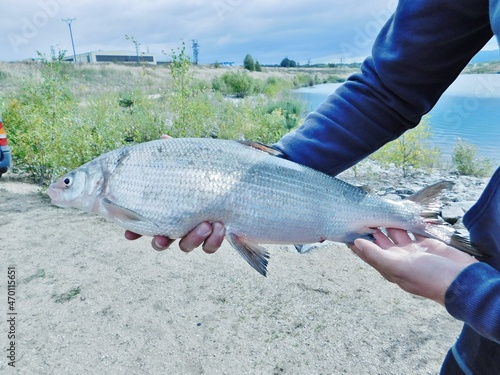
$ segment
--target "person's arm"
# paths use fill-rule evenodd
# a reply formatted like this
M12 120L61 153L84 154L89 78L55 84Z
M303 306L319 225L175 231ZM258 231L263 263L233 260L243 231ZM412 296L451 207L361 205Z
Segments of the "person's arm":
M463 321L474 329L481 335L500 344L500 272L487 264L483 263L478 263L466 268L460 273L447 290L445 297L445 307L450 314L457 319Z
M284 136L274 147L280 150L288 159L324 172L335 175L348 168L419 123L422 116L430 111L444 91L456 78L470 60L488 41L493 36L489 20L487 0L422 0L418 1L401 0L396 11L381 31L372 49L372 55L363 62L360 73L353 75L308 117L300 128Z

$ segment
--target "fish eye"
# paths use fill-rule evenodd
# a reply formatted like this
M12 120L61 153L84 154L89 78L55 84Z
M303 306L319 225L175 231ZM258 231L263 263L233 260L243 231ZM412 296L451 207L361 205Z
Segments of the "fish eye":
M71 186L73 182L73 178L70 176L66 176L63 180L64 186L67 188L71 187Z

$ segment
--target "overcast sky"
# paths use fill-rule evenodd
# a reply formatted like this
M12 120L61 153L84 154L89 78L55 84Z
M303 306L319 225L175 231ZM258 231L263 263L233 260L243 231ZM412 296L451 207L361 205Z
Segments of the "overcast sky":
M152 52L165 61L168 56L162 56L162 51L168 52L181 46L183 40L186 44L188 54L192 54L191 43L194 38L200 44L199 55L200 63L231 61L241 65L246 54L250 53L254 59L264 64L278 63L285 57L304 63L333 62L333 63L359 61L368 54L376 34L395 8L397 0L314 0L304 1L258 0L251 1L235 0L134 0L125 2L106 0L26 0L10 1L2 0L2 20L0 24L0 60L9 61L36 57L37 50L50 56L51 48L67 50L67 56L72 54L71 42L68 26L62 19L76 18L72 25L76 54L96 50L124 50L135 51L134 43L126 40L125 35L133 36L140 44L141 52Z

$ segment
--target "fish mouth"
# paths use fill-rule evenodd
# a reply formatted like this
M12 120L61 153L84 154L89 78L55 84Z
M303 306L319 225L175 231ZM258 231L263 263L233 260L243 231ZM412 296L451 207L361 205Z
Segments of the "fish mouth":
M47 192L47 193L51 200L54 205L59 199L60 195L60 191L51 184L48 189Z

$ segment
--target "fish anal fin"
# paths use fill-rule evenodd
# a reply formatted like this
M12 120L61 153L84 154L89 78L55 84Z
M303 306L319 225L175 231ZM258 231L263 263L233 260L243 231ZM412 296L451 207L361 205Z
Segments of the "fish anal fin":
M281 157L284 155L280 151L262 143L254 141L236 141L239 143L256 149L264 152L273 156L276 156Z
M105 198L101 201L104 207L110 214L110 216L114 218L123 223L138 222L146 222L154 226L158 226L153 223L148 219L141 215L129 209L123 207L113 202L107 198Z
M227 238L230 243L249 264L258 272L265 277L267 274L267 267L269 255L265 248L245 238L230 232L227 234Z

